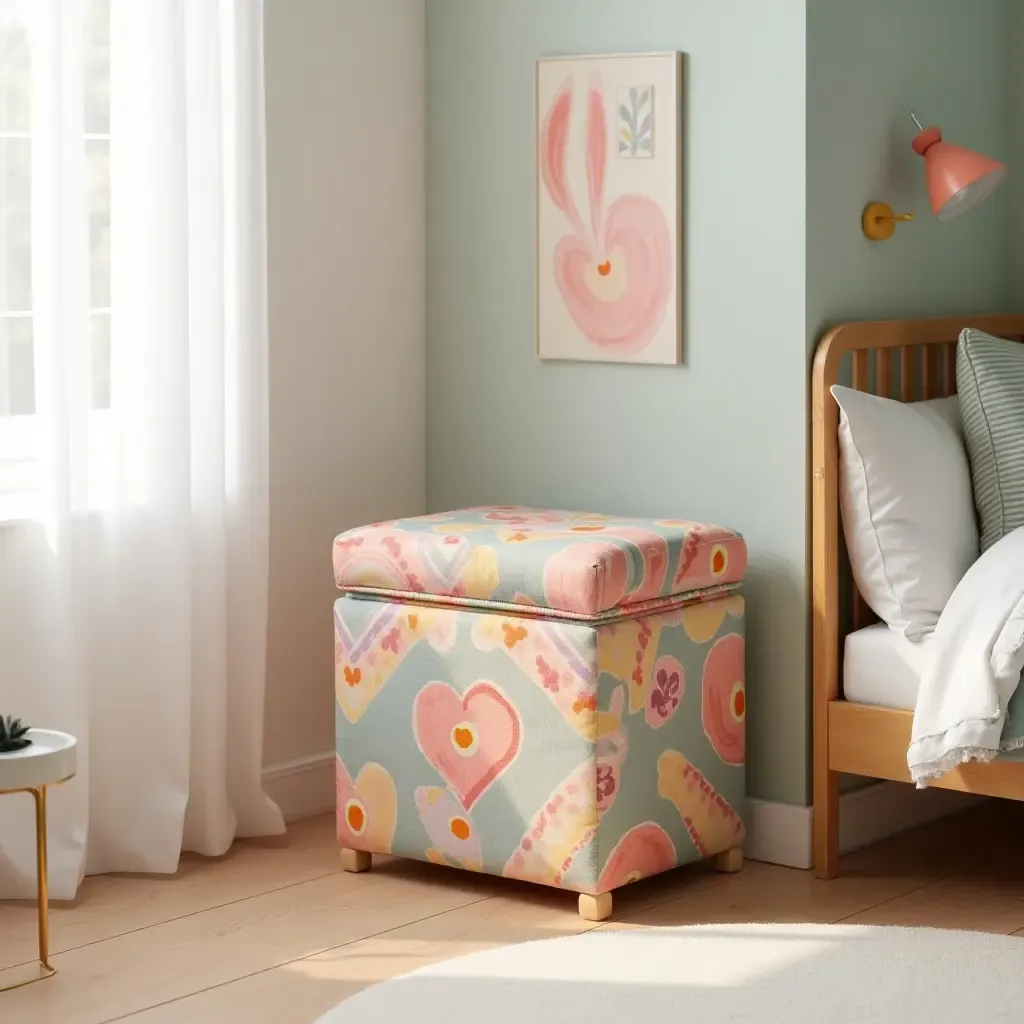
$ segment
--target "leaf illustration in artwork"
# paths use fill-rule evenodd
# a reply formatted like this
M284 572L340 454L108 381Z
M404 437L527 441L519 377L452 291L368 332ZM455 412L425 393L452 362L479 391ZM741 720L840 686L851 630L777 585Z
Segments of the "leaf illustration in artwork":
M628 151L630 147L627 141L619 141L619 154L624 153Z
M643 150L648 153L652 153L652 147L650 138L647 138L638 143L639 149Z
M627 144L626 148L619 145L619 155L624 157L653 156L653 86L632 86L618 90L618 102L619 139ZM645 138L649 140L649 145L642 145Z

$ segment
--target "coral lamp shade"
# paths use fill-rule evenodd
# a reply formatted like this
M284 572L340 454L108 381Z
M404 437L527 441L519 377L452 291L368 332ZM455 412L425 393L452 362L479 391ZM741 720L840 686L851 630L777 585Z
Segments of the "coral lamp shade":
M924 158L927 187L932 208L938 219L948 220L970 210L994 192L1007 176L1007 168L991 158L944 141L939 127L922 129L912 142L913 150Z

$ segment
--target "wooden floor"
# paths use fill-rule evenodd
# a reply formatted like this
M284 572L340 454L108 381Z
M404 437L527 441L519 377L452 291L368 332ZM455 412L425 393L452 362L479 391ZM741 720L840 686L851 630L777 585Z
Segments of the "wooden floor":
M330 818L297 824L285 840L241 842L227 857L214 861L188 856L176 877L105 876L87 879L74 906L55 905L52 917L53 962L61 972L50 981L0 996L0 1021L23 1024L94 1024L123 1019L135 1024L223 1023L311 1024L325 1010L367 985L430 962L497 945L571 933L594 927L579 920L570 894L403 861L380 861L368 875L341 874ZM617 897L614 927L666 926L705 922L837 922L922 925L1011 933L1024 930L1024 804L993 802L847 857L841 879L819 883L809 873L752 863L738 876L719 876L697 865L631 886ZM0 902L0 984L11 981L33 954L36 918L31 904Z

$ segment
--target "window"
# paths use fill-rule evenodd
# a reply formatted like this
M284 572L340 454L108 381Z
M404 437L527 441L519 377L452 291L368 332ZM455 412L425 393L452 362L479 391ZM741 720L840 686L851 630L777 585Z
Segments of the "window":
M0 519L5 513L3 498L31 488L35 455L37 370L34 337L35 308L32 266L33 230L33 134L35 98L44 90L35 77L34 32L40 31L31 0L0 0ZM89 269L91 408L98 412L110 407L110 121L109 0L83 0L82 55L83 153L86 162Z
M23 24L0 22L0 415L8 417L34 413L34 377L32 335L31 244L31 62L27 27Z

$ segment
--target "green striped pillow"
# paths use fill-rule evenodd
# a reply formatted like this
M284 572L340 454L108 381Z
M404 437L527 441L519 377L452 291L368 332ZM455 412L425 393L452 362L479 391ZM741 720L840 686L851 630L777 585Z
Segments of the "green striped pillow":
M970 461L975 503L981 526L981 552L985 551L1008 533L1024 525L1024 344L995 337L973 329L966 329L961 333L957 351L956 372L965 442Z

